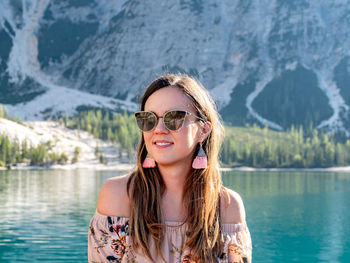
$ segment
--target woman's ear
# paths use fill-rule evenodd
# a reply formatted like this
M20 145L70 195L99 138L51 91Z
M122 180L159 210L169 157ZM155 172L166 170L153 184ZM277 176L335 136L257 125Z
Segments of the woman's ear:
M200 135L200 142L203 142L209 135L211 131L212 127L212 126L211 122L207 121L203 123L202 124L200 127L201 130Z

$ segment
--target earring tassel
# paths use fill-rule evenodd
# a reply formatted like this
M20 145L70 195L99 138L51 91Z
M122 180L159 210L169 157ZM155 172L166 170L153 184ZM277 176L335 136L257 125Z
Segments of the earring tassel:
M207 168L207 157L202 147L200 147L200 149L197 155L193 161L192 166L192 168L197 169L203 169Z
M197 156L194 160L192 166L195 169L203 169L207 168L207 157L199 157Z
M144 161L142 165L143 168L154 168L156 165L154 159L153 159L148 155L150 154L148 154Z

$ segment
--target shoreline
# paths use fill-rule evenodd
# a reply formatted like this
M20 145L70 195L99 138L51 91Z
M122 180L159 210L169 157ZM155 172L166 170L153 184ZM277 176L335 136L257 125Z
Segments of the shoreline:
M57 164L50 166L32 166L25 164L19 164L8 169L5 167L0 167L0 170L88 170L86 169L97 171L109 170L118 171L130 171L134 169L136 164L124 163L112 164L108 165L102 164L93 164L95 163L87 164L82 164L76 163L78 164L59 165Z
M115 163L104 165L106 164L99 164L93 163L89 164L85 163L78 163L76 164L57 165L47 166L32 166L25 164L19 164L8 169L5 167L0 167L0 170L86 170L86 169L98 171L108 170L123 171L130 171L136 169L136 163ZM225 172L235 171L250 172L350 172L350 166L337 167L319 168L256 168L252 167L242 166L243 167L224 168L220 168L220 171Z
M220 170L224 172L229 171L233 171L254 172L264 171L269 172L282 172L280 171L287 172L303 172L301 171L310 172L350 172L350 166L335 167L321 168L256 168L252 167L242 166L243 167L225 168L220 168Z
M29 145L35 146L39 144L48 143L51 147L50 151L59 154L65 153L69 161L65 164L60 165L56 164L48 166L40 166L38 165L32 166L25 163L19 163L13 166L7 167L0 167L0 170L69 170L86 169L99 171L100 170L130 171L135 169L136 165L136 158L131 158L121 149L120 144L107 141L103 141L94 137L86 131L71 130L53 121L38 121L26 122L23 124L19 124L10 120L0 118L0 133L8 135L13 140L20 142L27 141ZM350 166L319 168L257 168L245 166L220 168L222 172L232 171L253 172L265 171L266 172L350 172ZM80 148L78 160L76 163L71 163L75 155L76 148ZM101 156L108 163L102 164L99 160ZM96 155L96 149L100 150Z

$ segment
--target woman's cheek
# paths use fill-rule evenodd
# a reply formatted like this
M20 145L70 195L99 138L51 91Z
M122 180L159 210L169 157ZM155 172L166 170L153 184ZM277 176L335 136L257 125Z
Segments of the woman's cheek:
M150 149L151 143L151 138L150 134L144 133L143 134L143 135L146 147L147 150Z

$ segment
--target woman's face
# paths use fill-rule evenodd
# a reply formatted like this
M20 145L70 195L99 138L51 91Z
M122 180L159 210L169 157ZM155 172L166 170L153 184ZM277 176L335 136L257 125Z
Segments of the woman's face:
M177 164L186 165L191 164L196 145L204 139L202 131L202 127L195 117L190 115L187 115L183 126L178 131L169 131L164 125L162 119L159 119L157 126L152 131L143 133L146 148L151 157L155 160L158 166L163 166L163 167ZM154 112L158 117L170 110L185 110L197 116L196 112L190 100L179 88L167 87L156 91L146 101L144 110Z

